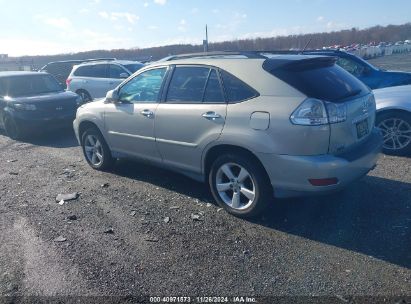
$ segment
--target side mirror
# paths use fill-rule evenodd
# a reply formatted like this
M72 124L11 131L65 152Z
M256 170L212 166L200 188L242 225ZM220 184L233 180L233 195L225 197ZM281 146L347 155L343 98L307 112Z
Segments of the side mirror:
M125 79L129 77L130 75L127 73L121 73L120 76L121 79Z
M115 103L119 102L119 92L116 90L110 90L112 91L108 91L106 95L106 103Z

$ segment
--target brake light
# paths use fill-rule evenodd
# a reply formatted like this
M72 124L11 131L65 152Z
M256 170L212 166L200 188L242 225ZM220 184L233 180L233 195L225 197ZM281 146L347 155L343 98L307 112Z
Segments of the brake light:
M68 78L66 81L66 86L68 87L70 84L72 80L73 79Z
M325 178L323 179L309 179L310 184L314 186L327 186L334 185L338 184L339 180L336 178Z

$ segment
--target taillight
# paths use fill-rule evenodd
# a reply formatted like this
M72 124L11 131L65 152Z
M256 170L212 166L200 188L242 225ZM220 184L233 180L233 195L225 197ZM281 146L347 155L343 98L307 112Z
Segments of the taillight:
M70 84L72 80L73 79L68 78L67 80L66 78L66 86L68 87Z
M346 104L344 103L339 104L333 103L311 98L308 98L294 111L290 118L291 122L296 125L301 125L314 126L319 125L332 124L342 122L346 120L347 114Z

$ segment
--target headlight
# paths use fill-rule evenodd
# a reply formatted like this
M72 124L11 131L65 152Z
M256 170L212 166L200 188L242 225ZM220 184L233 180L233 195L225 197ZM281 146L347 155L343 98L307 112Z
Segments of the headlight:
M33 104L19 103L16 103L12 104L13 107L18 110L31 111L35 111L37 109L35 105Z

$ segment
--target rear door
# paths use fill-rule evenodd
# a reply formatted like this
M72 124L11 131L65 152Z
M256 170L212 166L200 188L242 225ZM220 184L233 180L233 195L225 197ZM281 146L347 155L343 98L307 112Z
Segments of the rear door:
M114 89L119 85L127 78L131 75L122 67L118 65L114 64L109 64L108 77L108 82L107 91Z
M72 80L73 86L77 89L82 89L87 91L90 95L92 99L105 97L109 81L108 76L108 64L95 64L93 65L89 65L81 66L76 70L74 75L77 76Z
M157 108L155 124L155 133L158 150L162 156L165 163L186 171L201 172L201 159L204 148L213 141L217 140L221 133L225 123L227 107L220 79L219 73L216 69L204 66L177 66L174 69L164 101Z

